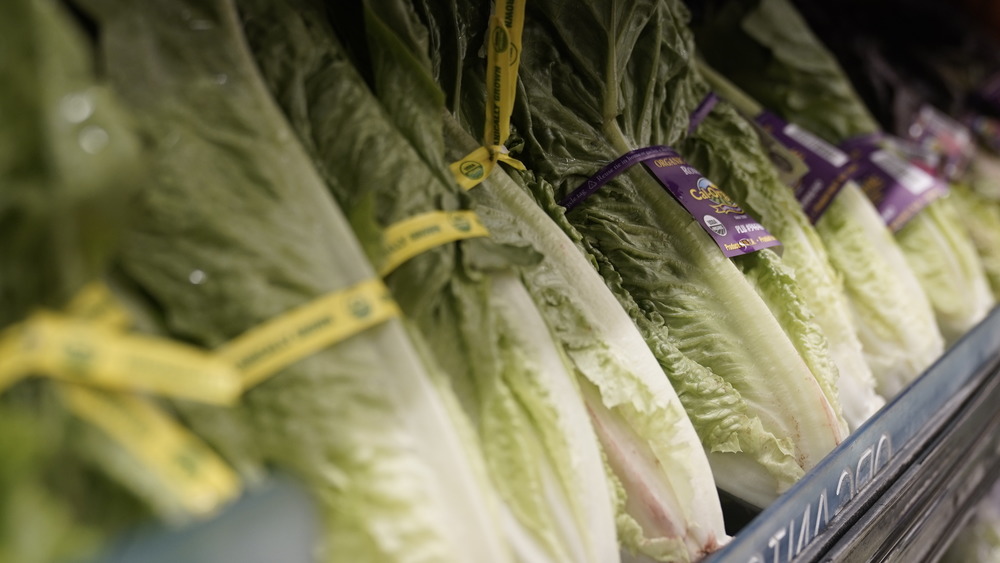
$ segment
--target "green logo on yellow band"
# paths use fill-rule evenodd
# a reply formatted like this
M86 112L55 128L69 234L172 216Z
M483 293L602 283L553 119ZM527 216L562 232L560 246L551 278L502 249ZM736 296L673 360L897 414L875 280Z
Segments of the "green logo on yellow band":
M492 38L493 48L496 53L503 53L508 49L509 41L506 30L502 27L499 26L494 29Z
M366 299L358 298L350 303L349 308L352 315L356 318L362 318L366 317L371 313L372 307Z
M468 232L471 230L472 226L468 219L462 216L454 216L452 219L452 225L457 231L462 232Z
M474 180L478 180L482 178L484 174L484 168L481 163L474 161L463 161L459 168L460 172L467 177Z

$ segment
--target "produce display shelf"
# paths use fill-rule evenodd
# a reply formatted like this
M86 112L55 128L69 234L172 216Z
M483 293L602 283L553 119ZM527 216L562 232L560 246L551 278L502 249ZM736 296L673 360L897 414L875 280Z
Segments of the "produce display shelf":
M831 561L935 561L967 518L974 506L1000 475L1000 307L948 351L931 368L855 432L773 504L753 517L725 547L706 559L704 563L751 563ZM176 530L160 526L137 530L115 543L103 556L86 563L164 563L172 561L227 563L272 560L290 563L310 563L318 525L311 502L291 480L278 478L253 491L212 520Z
M706 559L706 563L749 563L834 561L935 561L970 513L972 507L992 485L1000 472L1000 309L996 309L923 374L811 470L806 476L742 528L728 545Z

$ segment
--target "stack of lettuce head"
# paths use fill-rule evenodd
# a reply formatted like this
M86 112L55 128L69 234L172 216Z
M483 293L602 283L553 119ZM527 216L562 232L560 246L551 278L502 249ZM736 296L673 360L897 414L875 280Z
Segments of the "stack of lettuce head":
M725 101L718 104L682 146L689 159L731 192L743 208L760 218L762 224L782 241L782 261L792 269L804 300L829 343L831 356L838 369L838 391L845 418L853 431L886 402L876 390L876 380L866 360L841 276L835 269L820 235L803 211L802 207L769 158L770 147L765 147L762 135L729 101L734 100L741 109L748 99L740 95L718 74L700 63L699 69Z
M984 313L982 295L983 273L974 253L950 217L950 204L946 199L933 203L892 237L874 208L854 182L848 182L816 225L836 269L841 274L868 362L884 395L894 395L939 356L943 348L942 331L952 336L971 327ZM750 3L710 2L699 3L701 20L695 27L699 48L709 63L766 108L835 144L857 136L877 132L878 127L853 90L834 58L818 41L792 7L783 0L764 0Z
M1000 224L997 220L998 203L995 133L990 132L999 111L987 90L1000 63L1000 54L995 39L975 22L972 13L935 1L880 0L875 2L830 3L798 0L796 6L817 35L836 56L863 101L885 130L906 138L920 132L914 121L928 106L965 124L971 141L978 140L984 145L957 158L955 153L946 157L941 168L953 182L949 198L960 214L968 237L973 241L995 297L1000 253ZM907 25L896 26L901 11L905 11ZM966 158L971 158L971 166L962 171ZM964 153L961 141L953 147ZM963 134L954 128L958 141Z
M718 88L723 98L699 123L694 123L692 132L679 146L681 152L694 166L720 185L782 242L782 262L792 271L801 297L829 344L830 354L839 375L837 382L840 401L846 419L852 429L856 428L884 404L884 399L875 391L876 382L865 359L840 276L833 267L824 244L794 195L772 164L760 134L730 101L732 88ZM707 73L711 85L717 88L724 79L700 63L698 73L688 73L686 78L707 93L702 77ZM818 344L811 347L797 346L804 357L810 357L809 350L822 345Z
M520 177L498 168L470 193L477 211L495 241L520 246L529 244L540 254L537 262L520 267L521 278L571 362L616 488L616 526L623 553L665 561L695 560L717 548L726 538L719 502L709 464L694 429L674 391L639 331L591 264L561 228L531 198ZM445 63L461 67L470 37L465 35L446 37L456 21L427 28L421 22L443 17L443 12L417 14L403 3L376 3L365 10L366 39L344 33L359 59L370 58L374 90L396 125L432 167L460 159L479 145L450 115L442 122L445 98L435 80L447 74L433 71ZM339 10L335 21L342 23L348 18Z
M684 79L691 67L692 39L683 26L684 8L673 2L623 3L609 1L592 3L582 12L560 2L528 3L514 121L517 154L532 172L522 177L540 203L575 238L639 328L676 389L708 452L719 487L762 506L772 500L835 446L846 434L836 397L832 362L822 362L828 371L815 373L793 343L819 331L801 300L792 275L771 250L728 259L680 205L640 167L624 173L563 217L563 207L554 205L588 177L627 151L648 145L677 143L687 131L688 115L701 100L697 83ZM480 49L482 33L463 42L447 40L485 28L486 14L474 6L459 6L455 20L439 33L444 44L440 80L465 128L477 136L483 129L485 81ZM794 326L781 324L777 317L800 319ZM450 66L447 60L465 60L465 66ZM775 316L770 307L790 312ZM427 13L451 13L442 7Z

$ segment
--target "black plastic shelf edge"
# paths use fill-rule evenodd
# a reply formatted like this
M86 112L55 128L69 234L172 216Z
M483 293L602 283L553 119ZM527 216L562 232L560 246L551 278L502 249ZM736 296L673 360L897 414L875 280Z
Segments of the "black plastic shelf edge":
M974 391L995 374L992 365L1000 356L1000 309L994 309L989 316L959 341L922 375L841 444L795 485L739 532L729 544L705 560L706 563L754 563L822 560L824 552L836 542L878 502L882 494L904 477L914 460L927 455L924 449L958 414Z
M1000 473L1000 411L995 406L1000 403L1000 378L996 377L998 367L995 362L990 368L991 376L974 394L961 410L924 450L918 458L878 501L868 513L854 525L826 555L830 561L936 561L978 500L988 491Z

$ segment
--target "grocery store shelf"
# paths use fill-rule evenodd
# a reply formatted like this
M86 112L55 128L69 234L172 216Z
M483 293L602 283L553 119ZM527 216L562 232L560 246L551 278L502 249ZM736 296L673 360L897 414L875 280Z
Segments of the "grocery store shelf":
M732 542L709 558L708 562L764 563L774 561L934 561L968 515L977 498L981 497L1000 474L1000 361L1000 310L995 310L918 379L852 435L800 481L737 533Z
M840 541L827 552L826 559L836 561L935 561L965 520L978 500L984 497L1000 472L1000 422L1000 377L991 377L975 394L970 401L924 451L862 517L846 531Z

